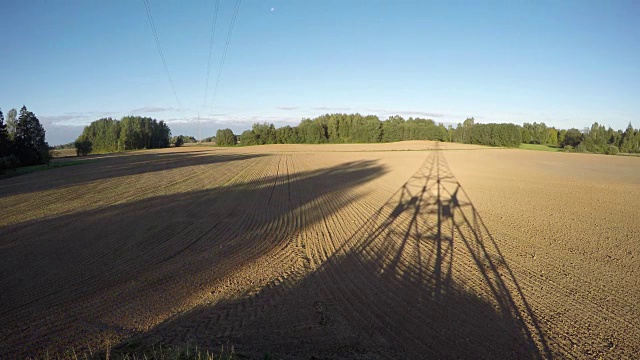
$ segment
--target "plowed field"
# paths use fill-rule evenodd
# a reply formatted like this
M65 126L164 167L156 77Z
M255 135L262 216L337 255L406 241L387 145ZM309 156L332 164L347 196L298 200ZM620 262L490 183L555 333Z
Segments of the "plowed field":
M127 344L140 348L158 343L216 349L231 345L239 355L262 359L267 352L275 358L633 358L640 353L640 158L526 151L429 142L404 142L374 145L279 145L228 149L199 147L146 151L107 156L87 164L0 180L0 358L9 359L110 347L117 349Z

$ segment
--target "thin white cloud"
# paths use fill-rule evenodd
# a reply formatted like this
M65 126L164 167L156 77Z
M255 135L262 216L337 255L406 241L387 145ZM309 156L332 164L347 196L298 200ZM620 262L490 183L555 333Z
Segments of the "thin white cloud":
M455 116L456 115L436 112L430 112L414 110L401 110L379 109L366 109L366 111L378 114L391 115L396 115L416 117L418 116L430 118L438 118Z
M84 119L87 117L83 115L53 115L51 116L45 115L43 116L39 116L38 119L43 123L50 123L50 124L62 122L66 122L71 120L80 119Z
M144 107L136 108L131 110L132 113L154 113L172 111L179 110L179 109L172 107L166 107L150 106L146 106Z
M312 107L309 109L314 110L320 111L339 112L346 112L351 111L351 108L347 107L331 107L323 106L320 106L316 107Z

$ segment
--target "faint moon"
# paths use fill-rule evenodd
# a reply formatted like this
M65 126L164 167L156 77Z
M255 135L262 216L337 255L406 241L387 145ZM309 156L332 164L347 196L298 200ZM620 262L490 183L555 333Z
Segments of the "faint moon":
M276 8L271 8L270 10L272 13L275 9Z

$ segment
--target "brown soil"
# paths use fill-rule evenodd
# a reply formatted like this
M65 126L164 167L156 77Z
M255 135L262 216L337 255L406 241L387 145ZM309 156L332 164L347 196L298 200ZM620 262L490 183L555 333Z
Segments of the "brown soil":
M640 158L540 152L421 142L374 145L281 145L239 148L188 147L105 156L84 165L55 169L0 181L0 263L0 358L22 357L109 347L133 349L159 342L215 349L232 344L237 354L260 359L268 352L275 358L631 358L640 352L640 179Z

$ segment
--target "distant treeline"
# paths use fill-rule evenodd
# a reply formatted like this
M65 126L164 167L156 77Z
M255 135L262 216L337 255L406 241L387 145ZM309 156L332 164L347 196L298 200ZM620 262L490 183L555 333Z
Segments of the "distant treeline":
M70 142L70 143L55 145L51 147L49 148L53 150L74 149L75 147L75 142Z
M217 144L223 146L235 145L236 141L243 145L249 145L301 143L311 144L332 143L374 143L413 140L455 141L473 144L479 144L497 146L518 147L521 141L521 134L518 126L511 124L474 124L474 119L468 119L456 128L446 127L442 124L436 124L432 119L413 118L405 119L400 116L393 116L384 121L380 121L378 117L374 115L363 116L359 114L327 114L314 119L303 119L299 125L294 127L288 126L277 128L272 124L266 123L255 123L251 129L244 132L236 139L230 129L219 130L216 136ZM221 134L225 134L225 141L220 141Z
M254 124L251 130L247 130L239 136L238 141L243 145L256 145L282 143L303 143L310 144L333 143L366 143L389 142L407 140L432 140L449 141L449 134L447 128L442 125L436 125L433 120L416 118L405 120L399 116L394 116L385 121L380 121L376 115L363 116L359 114L327 114L314 119L303 119L297 127L286 126L276 129L274 125L268 123ZM219 130L216 136L216 140L219 145L236 143L231 139L234 135L229 129ZM225 140L221 142L221 135L225 135Z
M278 144L364 143L392 142L406 140L430 140L494 146L517 147L522 143L530 143L561 147L568 151L573 151L615 154L619 152L632 153L640 153L640 133L630 125L625 131L605 127L595 122L592 127L581 131L574 128L566 130L547 126L543 123L526 123L521 126L509 123L499 123L477 124L473 118L469 118L455 127L435 123L432 119L410 118L406 120L399 116L393 116L382 122L376 115L363 116L359 114L326 114L313 119L303 119L298 126L286 126L278 128L269 123L255 123L252 128L237 136L229 129L218 130L215 139L218 146Z
M78 138L75 143L78 155L84 155L94 152L103 153L127 150L158 148L168 147L170 142L170 137L171 133L169 127L162 121L158 121L152 118L135 116L126 116L119 120L115 120L111 118L104 118L94 121L84 128L83 132Z
M0 109L0 172L9 169L13 169L22 166L41 164L48 164L51 157L49 151L49 147L45 139L45 131L35 114L27 110L26 106L22 106L19 113L13 108L7 114L7 123L5 124L4 115Z
M179 136L175 136L171 137L169 142L170 144L176 146L174 147L179 147L186 143L197 143L198 141L195 137L191 136L181 135L177 135Z
M562 148L566 151L588 152L609 154L626 153L640 153L640 132L629 125L625 131L607 128L595 122L591 127L580 130L574 128L566 130L547 126L543 123L525 123L521 126L509 123L492 123L484 124L476 123L474 118L468 118L455 127L435 123L432 119L412 118L405 119L400 116L392 116L382 122L376 115L363 116L359 114L326 114L313 119L304 119L296 126L284 126L277 129L272 123L257 123L238 136L229 129L221 129L217 131L216 136L207 138L205 142L216 142L218 146L278 144L367 143L391 142L407 140L425 140L508 147L517 147L522 143L540 144ZM119 121L108 118L95 121L85 128L75 145L80 155L92 152L111 152L125 150L166 147L170 144L177 146L197 141L193 136L178 136L170 137L170 130L164 122L142 117L124 117Z
M582 131L575 128L564 130L558 130L552 127L548 127L543 123L523 124L522 129L522 139L523 143L527 143L542 144L561 147L568 151L587 152L607 154L628 153L640 153L640 131L629 124L625 131L608 128L596 122L589 128L584 128Z

